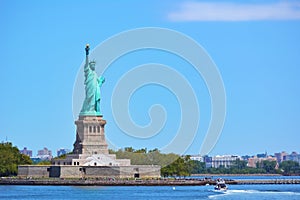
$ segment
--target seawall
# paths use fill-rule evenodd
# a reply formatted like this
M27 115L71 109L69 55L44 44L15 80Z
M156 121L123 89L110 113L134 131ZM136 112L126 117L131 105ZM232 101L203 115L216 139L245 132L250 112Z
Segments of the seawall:
M268 179L262 180L264 179L250 180L235 180L236 184L300 184L300 176L299 179Z
M211 185L215 185L215 180L195 179L141 179L136 180L118 179L84 179L60 179L56 178L40 179L29 179L7 178L0 178L0 185L57 185L66 186L70 185L75 186L198 186ZM231 185L232 184L300 184L300 178L298 179L278 179L256 180L225 180L227 184Z

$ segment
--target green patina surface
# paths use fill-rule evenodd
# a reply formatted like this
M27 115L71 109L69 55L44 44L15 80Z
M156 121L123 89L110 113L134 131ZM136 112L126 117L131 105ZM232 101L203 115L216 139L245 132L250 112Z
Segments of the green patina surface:
M102 115L100 109L100 105L101 95L100 88L105 81L105 78L101 76L99 77L98 77L96 72L95 71L96 62L94 61L89 62L89 45L87 45L85 49L86 51L86 62L84 67L84 71L85 81L84 80L85 88L85 98L83 104L82 109L79 115L84 116L88 115L91 116L98 116Z

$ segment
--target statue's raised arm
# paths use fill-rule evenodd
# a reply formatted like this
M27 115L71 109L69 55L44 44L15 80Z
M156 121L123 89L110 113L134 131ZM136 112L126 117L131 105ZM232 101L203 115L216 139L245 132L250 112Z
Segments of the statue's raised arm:
M86 44L86 49L85 47L86 55L86 64L88 64L88 60L89 62L88 58L90 47L89 49L89 44Z
M89 49L89 44L86 44L86 49L85 47L86 55L86 60L84 68L85 76L85 78L87 78L89 71L90 73L89 60L89 53L90 47Z

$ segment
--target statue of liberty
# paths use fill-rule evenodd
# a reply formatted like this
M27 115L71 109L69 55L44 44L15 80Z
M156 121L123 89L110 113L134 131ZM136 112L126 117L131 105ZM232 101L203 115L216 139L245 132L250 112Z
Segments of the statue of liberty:
M104 77L100 76L99 78L95 72L95 68L96 62L94 61L89 62L89 45L87 44L85 49L86 53L86 60L84 68L85 82L84 80L85 88L85 97L82 109L80 113L80 115L86 115L99 116L101 115L100 108L100 98L101 100L100 88L105 81Z

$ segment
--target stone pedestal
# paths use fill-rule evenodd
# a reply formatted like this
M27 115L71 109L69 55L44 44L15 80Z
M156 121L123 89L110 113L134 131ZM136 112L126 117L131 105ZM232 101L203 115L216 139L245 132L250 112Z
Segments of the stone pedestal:
M76 154L92 155L99 154L108 154L108 146L106 142L105 135L104 127L107 121L103 119L102 116L79 116L79 118L75 123L77 128L76 129L76 140L74 144L74 148L73 153Z
M116 154L109 154L108 150L108 146L106 142L105 135L105 128L106 120L103 119L102 116L91 116L81 115L78 120L75 121L76 127L76 140L74 144L73 154L66 155L66 158L60 159L53 159L52 162L53 165L62 165L85 166L130 166L130 159L116 159Z

